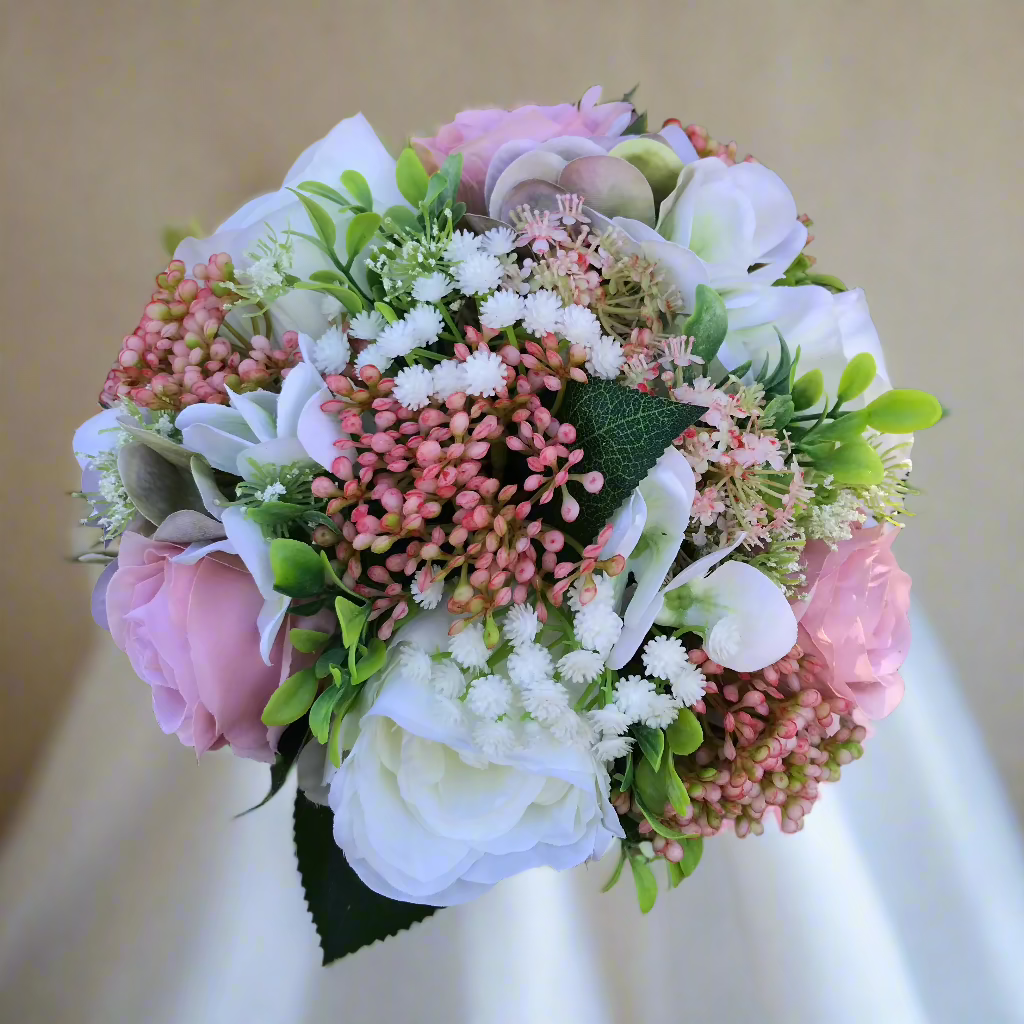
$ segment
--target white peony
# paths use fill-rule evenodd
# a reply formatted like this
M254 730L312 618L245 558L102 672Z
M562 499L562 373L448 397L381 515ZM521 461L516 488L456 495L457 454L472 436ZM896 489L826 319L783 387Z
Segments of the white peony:
M312 271L333 269L333 265L317 247L295 236L285 236L288 230L315 235L306 211L290 189L309 179L335 186L344 170L356 170L364 176L372 192L375 211L382 212L394 205L408 206L396 187L394 162L362 114L340 121L326 136L306 149L287 173L280 189L251 200L224 222L212 236L204 239L186 238L179 244L174 257L183 260L189 275L196 263L205 263L212 254L228 252L237 270L245 270L252 262L246 254L273 229L280 241L293 241L292 273L305 280ZM282 329L294 329L316 338L323 336L329 325L319 292L297 290L286 294L271 305L275 323ZM328 200L318 201L336 219L338 239L343 239L350 214L341 215L338 207ZM353 271L363 273L357 260Z
M474 898L505 878L540 865L566 869L601 856L622 830L608 799L609 779L591 753L557 740L546 730L532 730L528 736L514 715L506 719L517 742L507 754L486 757L471 726L445 715L432 685L413 682L399 658L391 658L380 680L367 683L379 691L360 719L358 736L331 784L329 801L334 813L334 834L349 863L368 887L391 899L437 906L459 904ZM412 641L436 653L445 647L450 616L440 611L423 614L399 632L398 641Z

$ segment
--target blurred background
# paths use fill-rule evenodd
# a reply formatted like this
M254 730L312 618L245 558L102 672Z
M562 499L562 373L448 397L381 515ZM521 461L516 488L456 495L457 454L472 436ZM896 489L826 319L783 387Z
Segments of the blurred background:
M589 1021L634 1019L612 928L640 921L625 886L594 911L594 875L584 889L557 887L547 877L454 915L363 955L364 974L347 964L317 976L312 934L288 860L287 797L261 820L227 821L264 784L263 768L215 756L201 766L151 725L148 692L88 616L93 572L64 559L81 545L71 432L93 412L106 371L166 261L159 239L165 224L197 218L208 232L250 196L275 187L295 157L342 118L361 110L393 151L466 107L574 100L596 82L612 100L639 82L637 101L655 127L668 117L701 123L780 173L813 223L819 268L865 289L895 384L933 391L953 414L919 440L913 455L918 517L896 548L912 578L923 648L908 667L908 701L878 730L915 751L914 759L863 761L849 772L850 794L878 813L861 821L824 804L787 850L766 837L701 867L697 892L676 904L699 937L709 915L730 914L747 963L773 946L742 896L764 898L771 868L845 871L847 829L880 829L867 875L932 879L912 900L882 885L864 921L897 917L890 956L912 977L954 924L927 915L947 873L894 807L916 807L939 845L965 835L1014 866L1015 822L1024 810L1024 649L1020 599L1024 355L1019 256L1024 230L1020 180L1024 157L1024 5L1018 0L700 0L580 0L328 2L4 0L2 33L2 337L3 601L0 707L0 859L4 920L0 984L19 978L8 1003L26 1020L306 1020L303 987L316 983L318 1006L368 1021L396 1006L392 970L434 992L443 962L464 965L461 1010L410 1002L409 1020L570 1020L550 1002L503 1017L482 986L495 970L506 982L596 971L612 986L611 1004L573 1011ZM994 919L974 923L996 945L978 993L954 980L925 998L913 982L878 1020L1022 1021L1001 994ZM667 1008L694 1010L691 1020L742 1021L758 1003L739 966L716 996L680 991ZM672 908L665 898L637 934L650 966L668 940ZM253 942L281 969L275 1004L253 980ZM525 969L493 935L499 920L511 945L521 924L536 956ZM537 937L524 913L561 907L571 922ZM960 787L928 810L912 789L941 777ZM797 1023L843 1019L811 1010L777 1018ZM182 885L184 859L200 881L160 895L161 884ZM988 899L998 917L998 893L963 895L964 908ZM138 964L117 980L115 964L134 948ZM856 1001L864 977L839 994ZM842 898L826 886L818 894L824 903ZM836 939L826 928L808 946Z

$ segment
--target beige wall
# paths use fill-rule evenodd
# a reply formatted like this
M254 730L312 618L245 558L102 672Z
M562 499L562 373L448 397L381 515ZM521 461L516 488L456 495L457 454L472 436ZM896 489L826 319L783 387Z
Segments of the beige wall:
M1020 600L1021 405L1022 79L1024 4L1019 0L701 0L599 0L344 2L4 0L2 39L2 326L3 600L0 707L0 827L59 716L88 649L108 641L88 620L89 571L65 562L78 506L62 494L77 484L69 447L72 429L87 416L122 335L133 328L161 261L160 226L195 215L210 227L251 194L275 185L295 155L342 117L361 109L392 146L471 104L570 100L600 80L611 97L639 81L654 124L669 115L702 122L778 170L816 223L814 251L827 271L866 288L896 383L933 390L955 411L947 423L921 438L914 454L920 516L898 546L919 602L943 632L1018 806L1024 808Z

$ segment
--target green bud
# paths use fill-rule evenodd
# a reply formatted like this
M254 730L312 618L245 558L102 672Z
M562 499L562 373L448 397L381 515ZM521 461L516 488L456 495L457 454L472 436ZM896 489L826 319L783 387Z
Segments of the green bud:
M862 394L871 384L874 380L877 372L876 362L873 356L869 353L864 352L857 355L847 364L841 377L837 397L839 403L846 403Z
M821 369L814 369L802 375L796 382L791 393L795 412L810 408L820 400L824 389L824 379Z
M493 651L498 645L500 641L500 631L492 615L488 615L485 620L484 637L484 641L488 649Z
M270 560L274 578L274 587L278 592L294 598L312 597L318 595L324 589L324 575L322 563L318 553L309 545L298 541L285 538L276 538L270 544Z
M867 486L879 484L884 476L884 466L878 453L864 440L853 440L844 443L830 453L815 460L815 467L820 471L834 476L838 482L852 485Z
M898 389L888 391L877 397L867 407L868 425L882 433L901 434L910 433L933 426L943 417L943 410L940 402L933 395L917 390Z
M689 708L681 708L675 721L665 730L666 741L672 754L687 755L697 750L703 741L703 732L699 720Z

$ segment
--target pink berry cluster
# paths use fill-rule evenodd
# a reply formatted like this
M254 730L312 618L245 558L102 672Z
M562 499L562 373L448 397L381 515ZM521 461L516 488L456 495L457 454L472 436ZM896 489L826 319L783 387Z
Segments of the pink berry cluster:
M717 157L729 166L739 162L738 157L737 143L734 141L724 144L714 139L704 127L694 124L683 126L679 120L673 118L667 120L665 124L673 124L683 128L700 158L711 157ZM742 162L757 162L753 156L749 154L743 158Z
M193 278L186 278L184 262L175 259L156 278L156 286L134 332L123 339L117 362L108 374L99 401L106 408L126 398L140 407L158 410L176 410L198 402L227 404L229 390L242 391L279 386L283 374L300 359L297 335L293 331L284 334L278 347L261 334L248 339L226 323L227 307L239 298L232 289L233 269L229 254L221 253L194 267Z
M498 353L504 365L504 386L487 398L458 392L413 412L394 398L395 381L368 365L356 375L328 376L327 383L335 397L321 408L337 416L349 439L339 442L331 476L313 480L314 495L328 499L327 512L337 524L336 555L344 568L346 585L373 601L372 616L388 616L377 634L386 639L407 612L411 582L414 599L429 605L431 587L439 597L442 581L456 582L446 607L460 618L452 629L457 632L475 619L486 622L489 637L496 637L492 613L510 604L526 602L532 594L557 606L572 583L582 577L587 586L594 571L621 572L623 559L600 560L601 540L566 559L567 537L543 512L559 497L561 521L574 522L580 507L565 486L575 480L592 494L604 487L601 473L573 473L583 456L573 425L561 422L540 400L540 392L560 392L570 379L587 379L579 366L559 355L554 335L537 342L520 340L503 344ZM454 345L455 360L490 354L494 335L467 327L466 342Z
M694 706L704 728L705 741L693 755L676 759L677 770L692 800L688 813L681 817L669 806L665 808L665 820L687 835L713 836L730 821L737 836L762 833L765 813L773 809L783 832L798 832L818 797L821 783L839 780L841 767L861 757L867 729L854 716L854 702L830 694L827 668L821 660L796 646L783 659L754 673L737 673L713 662L702 649L691 651L690 660L699 666L708 680L705 697ZM660 836L653 841L656 852L664 854L668 844ZM639 826L640 833L650 833L650 826L645 820Z

